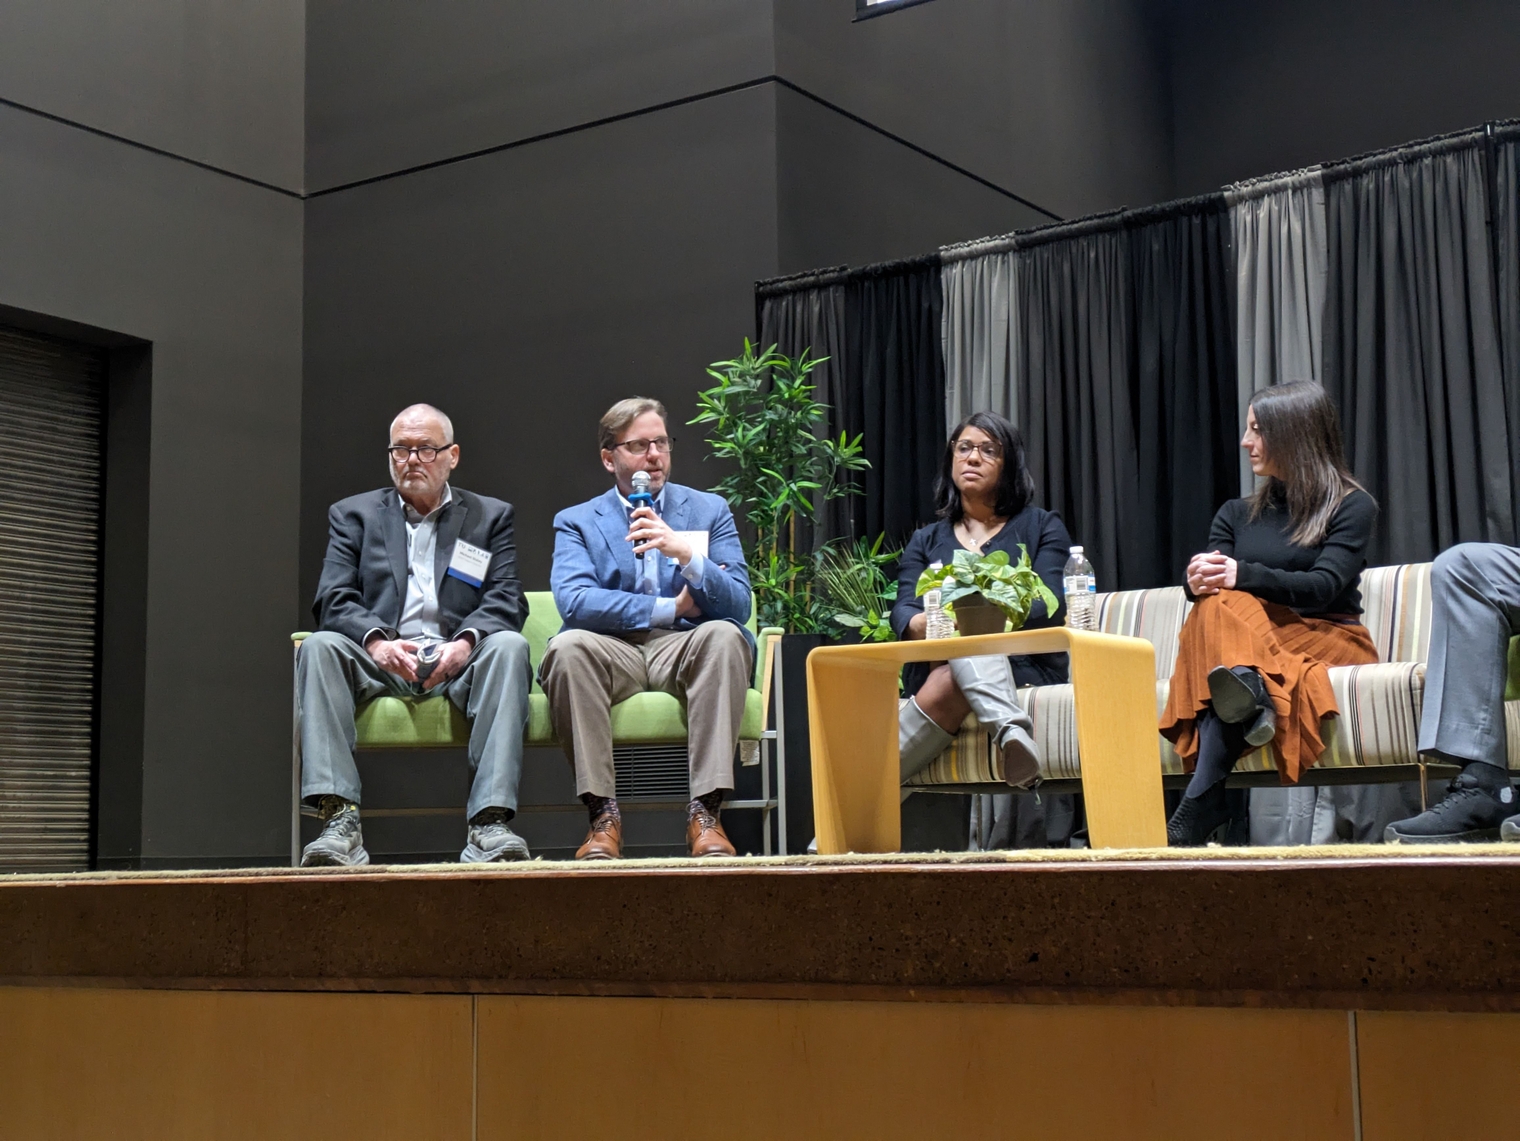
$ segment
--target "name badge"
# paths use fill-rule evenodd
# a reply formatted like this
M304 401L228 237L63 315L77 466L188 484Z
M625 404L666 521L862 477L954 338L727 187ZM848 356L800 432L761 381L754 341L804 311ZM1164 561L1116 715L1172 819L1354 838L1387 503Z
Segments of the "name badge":
M447 573L477 588L482 585L492 557L490 552L463 541L456 541Z
M708 556L709 540L709 532L705 530L699 531L679 531L675 533L690 545L695 555L699 555L705 558Z

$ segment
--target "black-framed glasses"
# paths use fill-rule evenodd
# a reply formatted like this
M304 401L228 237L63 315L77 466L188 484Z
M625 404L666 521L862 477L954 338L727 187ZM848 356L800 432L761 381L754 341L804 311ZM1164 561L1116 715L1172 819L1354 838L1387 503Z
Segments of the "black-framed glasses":
M675 438L670 436L661 436L650 439L635 439L623 441L614 445L614 448L626 448L631 455L640 456L645 454L652 448L668 454L672 451Z
M387 448L387 453L394 462L398 464L408 462L410 457L415 454L419 461L425 464L430 464L435 461L438 455L454 445L412 447L400 445L394 445Z
M977 444L967 440L959 440L954 447L954 455L959 458L964 459L969 457L973 451L979 451L983 459L989 462L995 462L1002 458L1002 451L999 445L990 441Z

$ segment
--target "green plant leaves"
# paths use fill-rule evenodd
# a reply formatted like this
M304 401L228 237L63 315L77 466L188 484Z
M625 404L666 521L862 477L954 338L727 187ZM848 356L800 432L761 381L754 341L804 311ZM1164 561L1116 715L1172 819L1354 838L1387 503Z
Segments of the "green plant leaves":
M948 567L927 568L921 575L916 586L916 595L921 597L930 589L941 588L941 603L952 606L955 601L974 593L979 593L1003 610L1016 630L1023 626L1036 599L1046 602L1047 613L1054 614L1058 607L1056 596L1033 569L1026 546L1020 543L1021 558L1015 565L1006 551L998 550L985 555L958 549ZM952 577L955 585L946 589L943 584Z
M816 567L810 539L816 503L861 492L848 475L868 467L860 436L831 438L825 434L827 406L816 401L809 373L828 358L813 358L807 349L795 360L777 352L775 345L758 354L746 337L742 354L734 360L715 362L706 371L717 384L697 394L698 413L688 423L705 425L710 452L735 466L713 489L731 505L741 524L760 621L796 632L815 632L828 626L831 615L814 588Z

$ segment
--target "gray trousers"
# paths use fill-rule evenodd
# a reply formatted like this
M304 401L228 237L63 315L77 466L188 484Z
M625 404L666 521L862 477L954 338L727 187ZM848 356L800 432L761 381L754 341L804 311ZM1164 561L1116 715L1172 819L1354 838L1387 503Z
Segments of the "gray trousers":
M424 690L380 668L363 648L344 635L320 631L305 639L297 656L297 680L300 704L303 801L333 793L359 804L360 780L354 758L356 705L381 696L422 697ZM502 631L481 639L458 676L426 694L445 696L472 722L467 756L474 775L466 812L467 820L489 806L516 810L531 681L530 651L526 639L516 632Z
M1420 752L1461 764L1478 761L1508 768L1503 698L1507 676L1508 639L1520 632L1520 549L1495 544L1465 543L1446 550L1436 559L1432 574L1432 624L1430 649L1418 746Z
M645 690L664 691L684 701L687 711L690 796L734 788L733 759L743 718L752 665L752 653L740 627L725 621L708 621L688 631L651 630L645 635L616 636L581 630L563 630L551 639L540 668L540 681L549 700L555 731L574 769L578 795L615 796L610 707Z

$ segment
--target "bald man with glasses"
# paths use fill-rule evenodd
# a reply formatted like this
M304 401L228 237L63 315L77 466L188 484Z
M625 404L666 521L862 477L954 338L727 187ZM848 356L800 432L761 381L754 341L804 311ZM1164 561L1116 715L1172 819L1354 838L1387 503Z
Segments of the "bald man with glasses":
M302 798L323 820L323 832L303 851L302 866L351 866L369 863L359 822L360 780L354 760L356 707L374 697L444 695L472 722L468 758L474 774L467 809L467 842L460 861L483 862L528 859L528 845L508 827L516 811L531 675L529 646L520 632L528 612L516 568L512 505L449 485L461 454L448 416L430 405L418 404L401 411L391 425L387 456L393 486L342 500L329 509L330 536L313 610L319 631L306 639L297 657L302 757Z

